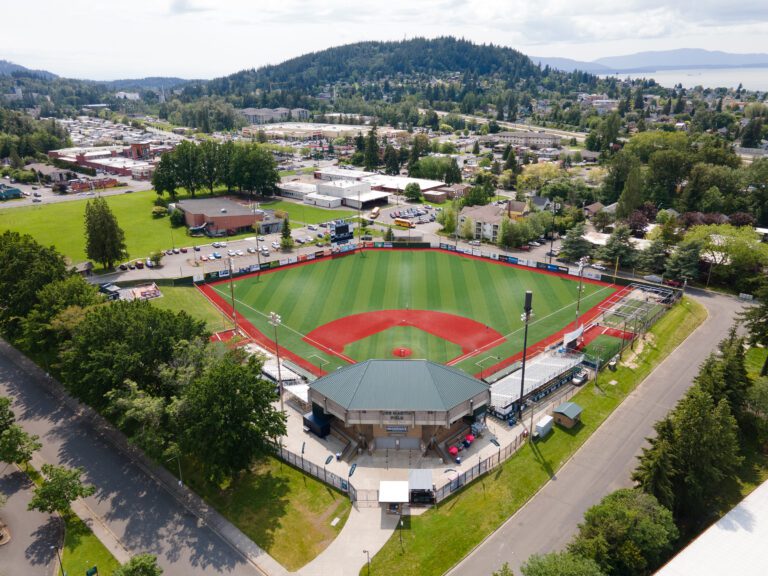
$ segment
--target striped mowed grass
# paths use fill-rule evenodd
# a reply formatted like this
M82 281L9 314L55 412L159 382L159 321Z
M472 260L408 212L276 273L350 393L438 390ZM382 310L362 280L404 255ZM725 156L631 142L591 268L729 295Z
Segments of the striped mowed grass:
M481 260L432 250L377 250L326 260L234 280L234 293L238 312L271 339L275 330L268 322L269 312L277 312L283 318L278 337L280 345L327 371L346 365L346 361L329 351L321 349L303 340L304 336L319 326L348 315L381 310L433 310L473 319L501 333L504 337L500 342L455 364L468 373L479 373L483 363L487 366L523 350L523 324L521 318L525 290L531 290L534 295L534 317L529 329L529 347L574 322L579 284L577 280L510 266L487 260ZM415 357L424 357L439 362L446 362L457 356L458 346L425 335L417 328L403 329L390 329L347 346L343 353L357 361L373 358L391 358L394 346L412 347ZM582 314L615 292L614 287L584 283L580 309ZM220 283L212 287L228 302L230 297L229 283Z

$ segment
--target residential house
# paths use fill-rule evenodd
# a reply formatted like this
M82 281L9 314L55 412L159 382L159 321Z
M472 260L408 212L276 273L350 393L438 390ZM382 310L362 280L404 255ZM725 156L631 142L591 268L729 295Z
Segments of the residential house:
M469 218L474 227L474 239L480 240L484 239L493 243L497 243L501 228L501 224L504 219L514 219L522 217L527 211L527 206L525 202L510 201L502 205L490 204L482 206L463 207L459 215L459 227L460 229Z
M585 217L589 218L593 217L596 213L605 209L605 206L599 202L595 202L583 208Z

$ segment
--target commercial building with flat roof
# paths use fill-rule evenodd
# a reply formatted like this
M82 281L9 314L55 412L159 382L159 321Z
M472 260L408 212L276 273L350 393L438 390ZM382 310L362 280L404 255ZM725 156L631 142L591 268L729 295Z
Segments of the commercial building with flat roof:
M467 426L465 418L471 419L485 412L490 402L490 390L488 385L455 368L424 360L369 360L339 369L310 384L309 399L314 413L322 418L330 418L346 428L346 432L371 449L423 449L447 434L453 433Z
M227 198L206 198L202 199L181 200L174 205L184 213L186 225L191 229L211 235L217 235L232 234L253 229L261 233L272 233L281 230L283 220L275 217L274 211L257 209L234 201Z

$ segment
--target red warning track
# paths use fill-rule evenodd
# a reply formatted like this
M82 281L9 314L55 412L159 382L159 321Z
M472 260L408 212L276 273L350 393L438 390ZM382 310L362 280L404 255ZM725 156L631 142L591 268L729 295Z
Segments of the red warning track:
M341 354L348 344L368 337L393 327L402 326L414 327L460 346L464 354L495 342L503 341L503 336L495 330L472 319L447 313L425 310L385 310L351 315L329 322L313 330L303 338L306 342Z

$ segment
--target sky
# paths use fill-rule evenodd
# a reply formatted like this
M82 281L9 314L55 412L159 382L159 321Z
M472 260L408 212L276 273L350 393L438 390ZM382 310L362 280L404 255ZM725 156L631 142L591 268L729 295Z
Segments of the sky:
M0 57L30 68L45 69L63 76L94 79L137 78L151 76L176 76L186 78L209 78L227 75L243 69L277 63L305 53L364 40L398 40L420 36L431 37L451 35L479 42L510 46L532 56L559 56L585 61L649 50L700 48L740 53L768 52L768 8L765 0L590 0L582 3L571 0L290 0L132 0L124 3L111 0L27 0L3 3L0 39Z

